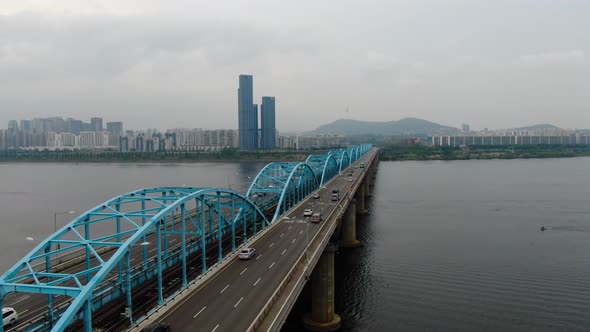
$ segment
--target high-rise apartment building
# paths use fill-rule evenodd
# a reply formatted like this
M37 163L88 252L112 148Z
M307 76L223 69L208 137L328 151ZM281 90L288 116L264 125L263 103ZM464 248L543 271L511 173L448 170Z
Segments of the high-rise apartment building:
M103 119L98 117L94 117L90 119L90 123L92 128L92 131L97 132L102 132L103 130Z
M81 148L91 148L95 147L95 139L96 133L94 132L81 132L79 136L79 144Z
M20 130L27 132L30 131L30 120L20 120Z
M108 133L108 146L119 146L119 137L124 134L123 127L123 123L121 122L107 122L106 125L106 130Z
M258 147L258 125L257 106L253 102L253 75L240 75L239 78L238 101L238 116L239 138L239 144L240 150L256 150Z
M266 97L262 97L261 114L261 149L275 149L276 135L275 110L275 97L264 96Z
M8 127L6 127L10 130L17 131L19 130L18 122L15 120L10 120L8 123Z
M66 121L66 131L73 134L78 135L79 135L82 130L83 132L83 123L81 120L77 120L72 118L68 118Z

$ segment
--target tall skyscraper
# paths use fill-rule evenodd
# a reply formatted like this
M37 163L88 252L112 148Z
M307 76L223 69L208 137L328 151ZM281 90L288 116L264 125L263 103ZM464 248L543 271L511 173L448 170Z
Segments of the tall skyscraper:
M102 118L94 117L90 119L90 123L92 128L92 131L98 132L102 132L103 130L103 120Z
M238 101L238 116L239 138L239 144L240 150L256 150L258 147L258 124L257 107L253 102L253 75L240 75L239 78Z
M275 110L275 97L266 96L262 97L261 114L261 149L275 149L276 135Z

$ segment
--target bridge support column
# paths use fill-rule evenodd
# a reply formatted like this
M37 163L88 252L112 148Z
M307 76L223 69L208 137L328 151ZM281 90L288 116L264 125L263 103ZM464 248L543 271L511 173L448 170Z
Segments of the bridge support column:
M366 174L365 185L366 186L365 191L367 197L372 196L371 189L371 188L373 185L372 170L370 173Z
M339 329L341 325L341 319L339 315L334 312L334 254L337 248L335 244L329 243L326 247L315 268L312 275L312 312L304 315L303 319L303 323L306 329L313 331L334 331Z
M359 206L356 212L360 215L364 215L368 214L368 210L366 208L366 202L367 192L366 179L364 179L360 186L358 188L356 197L358 202L359 202Z
M353 199L349 204L344 216L342 223L342 238L340 244L341 247L350 248L354 248L360 246L361 242L357 240L356 235L356 200Z

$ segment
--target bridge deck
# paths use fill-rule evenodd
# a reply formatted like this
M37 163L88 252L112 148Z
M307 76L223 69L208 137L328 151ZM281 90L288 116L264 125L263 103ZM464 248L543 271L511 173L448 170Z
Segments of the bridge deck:
M150 320L157 321L164 321L170 324L173 331L228 331L246 331L255 320L291 269L296 264L306 249L306 237L311 241L319 231L325 230L326 222L336 223L335 217L317 224L306 223L303 217L303 210L310 207L316 212L321 212L324 217L330 216L335 211L341 213L344 207L340 203L350 198L345 196L353 186L358 186L357 179L365 173L359 168L353 174L354 182L348 182L347 169L342 174L336 177L319 190L320 199L309 198L290 211L251 245L257 250L257 257L248 261L232 260L203 285L174 305L168 310L153 316ZM334 202L330 200L333 188L340 188L340 202ZM354 165L371 160L376 151L372 150L357 161Z

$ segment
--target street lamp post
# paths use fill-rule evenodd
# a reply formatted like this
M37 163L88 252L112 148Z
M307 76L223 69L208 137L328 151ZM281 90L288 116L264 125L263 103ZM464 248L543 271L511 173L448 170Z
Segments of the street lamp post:
M74 211L66 211L64 212L54 212L54 233L57 232L57 215L59 215L72 214L76 212ZM60 248L60 244L58 242L57 244L57 250L61 249Z

